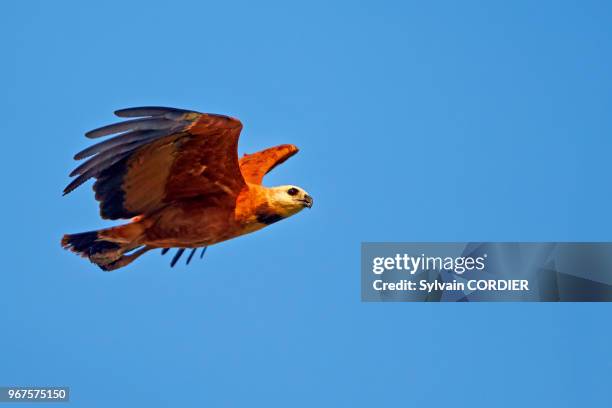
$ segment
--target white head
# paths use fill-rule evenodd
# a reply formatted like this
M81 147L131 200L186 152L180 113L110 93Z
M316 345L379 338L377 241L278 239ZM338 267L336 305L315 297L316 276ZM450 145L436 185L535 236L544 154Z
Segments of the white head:
M305 191L299 187L291 185L285 185L276 187L268 188L268 203L273 211L284 218L295 214L305 208L311 208L313 204L313 198Z

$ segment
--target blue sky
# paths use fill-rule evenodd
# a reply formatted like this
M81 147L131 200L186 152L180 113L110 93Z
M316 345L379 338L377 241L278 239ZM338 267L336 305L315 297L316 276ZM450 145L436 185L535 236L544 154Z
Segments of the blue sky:
M69 385L72 389L72 407L188 406L449 406L608 406L612 364L609 304L366 304L360 302L359 251L361 241L611 240L612 235L610 166L612 90L612 11L608 2L587 1L293 2L23 2L0 5L1 87L3 258L0 298L3 328L0 342L0 385ZM108 275L59 247L60 235L111 225L99 219L90 184L63 198L61 192L74 165L72 155L88 144L82 133L111 121L114 109L142 105L165 105L235 115L245 123L239 149L245 153L282 143L296 143L302 151L267 177L266 184L298 184L315 196L314 208L257 233L210 248L204 260L170 270L168 257L150 253L128 268Z

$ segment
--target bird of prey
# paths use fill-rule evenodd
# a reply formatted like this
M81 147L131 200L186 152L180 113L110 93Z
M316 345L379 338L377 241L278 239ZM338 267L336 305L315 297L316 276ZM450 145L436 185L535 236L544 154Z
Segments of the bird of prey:
M313 206L313 198L301 188L291 185L268 188L262 185L262 178L273 168L298 152L298 148L290 144L276 146L239 158L237 148L242 125L238 119L227 116L165 107L138 107L115 111L116 116L132 119L98 128L85 134L91 139L118 134L85 149L74 156L74 160L89 158L69 174L77 177L63 190L66 195L89 179L94 178L95 199L99 201L101 217L105 219L131 219L129 223L101 230L64 235L61 241L63 247L89 259L103 270L109 271L124 267L149 250L161 248L163 254L170 248L179 248L172 266L186 249L191 249L188 262L197 249L211 245L256 231Z

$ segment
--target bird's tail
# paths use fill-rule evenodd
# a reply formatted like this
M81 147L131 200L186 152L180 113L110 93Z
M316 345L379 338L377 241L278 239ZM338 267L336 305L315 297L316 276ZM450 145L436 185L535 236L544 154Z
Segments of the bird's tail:
M116 227L94 231L64 235L61 241L62 247L87 258L103 270L108 271L113 270L126 265L137 257L123 255L126 253L133 250L141 246L138 241L143 232L142 226L137 223L132 223Z

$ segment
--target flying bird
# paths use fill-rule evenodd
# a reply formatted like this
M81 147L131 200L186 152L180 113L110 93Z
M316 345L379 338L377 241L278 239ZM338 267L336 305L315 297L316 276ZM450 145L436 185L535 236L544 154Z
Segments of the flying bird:
M85 149L74 156L75 160L87 159L69 174L75 179L64 189L64 196L92 178L96 180L93 186L102 219L130 219L127 224L94 231L64 235L61 241L63 247L85 257L105 271L115 270L129 264L146 252L160 247L165 254L170 248L179 248L171 264L176 263L185 250L190 249L188 263L198 248L202 248L202 255L208 246L259 230L312 206L313 198L299 186L287 185L269 188L262 185L264 175L298 152L298 148L290 144L279 145L239 158L237 147L242 125L238 119L227 116L165 107L138 107L115 111L116 116L130 119L86 132L86 137L94 139L117 134Z

